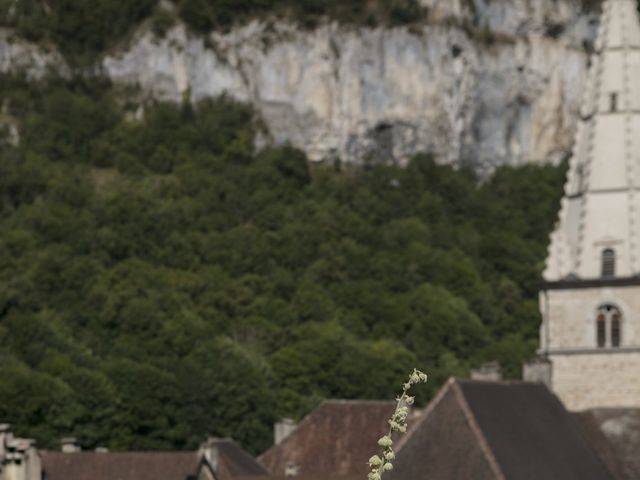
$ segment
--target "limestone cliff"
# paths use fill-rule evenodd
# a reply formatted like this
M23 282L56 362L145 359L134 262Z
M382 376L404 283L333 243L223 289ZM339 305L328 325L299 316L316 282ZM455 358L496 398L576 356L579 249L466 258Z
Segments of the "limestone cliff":
M139 85L147 97L177 101L188 95L194 101L222 94L251 103L263 118L274 141L287 141L307 151L312 160L337 159L356 163L368 158L392 158L400 162L416 151L432 151L444 162L471 163L482 169L497 164L556 160L566 154L572 142L588 58L586 50L594 39L597 15L584 11L580 0L421 0L430 10L429 23L419 27L367 28L326 23L310 31L282 21L253 22L226 33L214 32L205 38L188 32L183 25L177 24L160 40L144 25L124 47L101 58L100 66L115 82ZM7 70L5 56L7 37L0 37L0 68Z
M60 54L52 48L45 48L31 44L15 36L11 30L4 28L0 28L0 72L5 73L10 72L14 73L21 72L26 74L28 78L39 78L43 76L50 67L64 74L68 73L64 60Z

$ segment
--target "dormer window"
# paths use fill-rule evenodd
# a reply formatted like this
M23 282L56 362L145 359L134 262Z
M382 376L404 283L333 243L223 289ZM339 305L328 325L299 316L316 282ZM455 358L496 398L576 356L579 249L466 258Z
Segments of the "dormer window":
M612 248L608 248L602 251L602 266L601 273L602 277L615 277L615 267L616 261L615 252Z
M604 348L608 347L617 348L621 347L622 333L622 316L620 311L615 305L606 304L601 306L598 310L596 318L596 340L598 348Z
M610 112L616 112L618 109L618 93L614 92L613 92L611 93L610 94Z
M300 473L300 465L294 462L287 462L285 466L285 477L297 477Z

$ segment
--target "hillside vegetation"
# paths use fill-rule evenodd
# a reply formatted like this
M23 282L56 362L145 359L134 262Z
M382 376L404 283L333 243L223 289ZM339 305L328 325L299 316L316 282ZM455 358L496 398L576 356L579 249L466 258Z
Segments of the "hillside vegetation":
M124 37L144 20L150 17L154 30L162 32L177 19L181 19L196 32L206 32L216 29L226 29L235 24L262 17L287 17L306 27L312 27L323 18L329 17L345 23L373 25L384 24L388 25L412 23L423 18L427 11L419 6L418 0L181 0L169 3L176 13L169 13L167 9L159 7L158 0L58 0L54 2L45 2L41 0L0 0L0 26L12 27L21 36L32 41L50 43L59 47L71 61L89 62L105 49Z
M486 360L500 359L510 377L519 376L520 363L535 351L539 321L536 296L548 235L556 217L565 167L546 166L503 167L481 186L471 172L437 165L429 155L415 156L406 168L370 164L358 172L340 172L333 166L310 166L302 152L283 146L254 153L255 118L246 107L220 100L195 106L159 104L147 108L143 120L136 120L104 81L27 83L15 78L0 79L4 121L19 125L21 144L12 146L8 127L4 129L0 163L0 420L13 423L20 434L37 438L43 446L55 447L60 436L76 435L85 447L105 446L115 449L193 448L208 434L234 437L255 453L270 445L272 421L284 416L300 417L324 398L392 398L406 372L417 366L430 373L431 381L418 397L423 404L448 375L465 375L469 367Z
M19 35L31 41L57 46L72 63L90 63L106 49L124 39L144 21L149 21L153 30L161 36L177 19L185 22L194 32L207 33L213 30L226 30L236 25L258 18L266 19L283 18L296 22L304 28L312 28L325 19L335 20L344 24L370 26L390 26L419 24L429 18L429 9L421 6L420 0L167 0L162 8L158 0L58 0L51 2L40 0L0 0L0 26L11 27ZM597 10L603 0L581 0L584 10ZM465 26L472 29L480 29L478 39L483 40L488 32L486 25L477 24ZM473 10L474 0L467 0Z

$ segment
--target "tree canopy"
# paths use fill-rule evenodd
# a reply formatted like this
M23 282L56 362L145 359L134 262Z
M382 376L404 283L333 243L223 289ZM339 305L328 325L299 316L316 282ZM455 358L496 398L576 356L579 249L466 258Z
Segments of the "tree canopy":
M162 7L157 0L57 0L53 2L44 2L40 0L0 0L0 25L14 28L17 33L28 40L54 44L72 61L84 63L93 61L97 55L125 38L145 21L150 20L153 31L160 35L177 20L184 21L193 31L207 33L213 30L227 29L238 23L244 23L255 18L274 18L283 17L296 22L305 27L314 27L322 18L332 18L344 23L373 25L382 24L391 25L412 23L426 16L427 10L420 6L418 0L184 0L175 0L168 2L169 7Z
M149 23L153 32L161 36L177 21L183 21L193 32L206 33L228 29L255 19L270 20L281 18L294 22L304 28L313 28L326 19L335 20L343 24L361 26L408 26L425 23L429 16L429 9L418 0L169 0L162 5L158 0L60 0L49 2L38 0L0 0L0 26L11 27L19 35L31 41L56 45L74 65L94 62L95 58L106 50L125 41L135 29L145 22ZM464 29L468 32L474 32L475 40L484 41L493 34L484 23L478 19L465 22ZM603 0L581 0L582 8L587 11L598 10ZM548 33L553 36L559 27L550 21ZM476 3L472 1L468 3L472 16L476 10Z
M3 76L0 88L5 107L2 122L17 125L21 140L16 146L8 133L0 141L0 419L13 423L20 434L37 438L43 446L55 447L60 436L75 435L85 447L105 446L114 449L192 449L208 434L233 437L255 453L270 446L272 421L284 416L300 417L324 398L392 398L407 371L417 367L431 373L431 382L418 393L423 404L448 375L463 375L484 360L500 360L511 378L519 375L521 362L535 351L539 321L536 294L550 231L556 216L566 166L503 167L483 183L469 170L440 165L428 154L414 156L406 167L373 163L345 173L327 165L310 165L303 153L286 145L255 151L253 139L259 123L249 108L221 99L194 105L148 104L140 120L107 82L97 80L29 82Z

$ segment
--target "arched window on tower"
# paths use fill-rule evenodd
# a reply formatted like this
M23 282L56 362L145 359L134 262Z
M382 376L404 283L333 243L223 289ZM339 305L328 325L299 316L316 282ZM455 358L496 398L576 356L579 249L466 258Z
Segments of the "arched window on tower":
M618 108L618 93L614 92L610 93L610 111L612 112L616 112Z
M578 164L577 169L578 185L578 189L580 193L583 193L585 189L585 175L584 166L581 162L581 164Z
M596 339L598 348L603 348L608 347L617 348L621 346L622 336L622 315L620 311L616 306L610 304L606 304L599 307L596 318Z
M597 346L600 348L604 348L606 345L606 317L604 313L599 313L597 319L596 323L597 337Z
M611 347L619 347L621 340L621 333L620 316L619 312L616 308L611 317Z
M602 251L602 277L611 277L615 276L615 266L616 260L615 256L615 252L612 248L608 248Z

